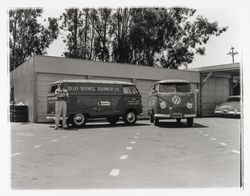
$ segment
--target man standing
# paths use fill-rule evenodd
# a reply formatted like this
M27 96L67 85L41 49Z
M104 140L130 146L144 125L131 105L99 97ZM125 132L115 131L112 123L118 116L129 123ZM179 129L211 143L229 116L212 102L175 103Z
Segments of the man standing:
M67 103L66 104L67 99L69 96L67 90L62 87L62 83L60 82L58 85L57 89L55 91L56 102L55 103L55 130L57 130L59 126L59 123L61 115L62 113L62 119L63 117L62 124L63 128L65 129L67 128L66 121Z

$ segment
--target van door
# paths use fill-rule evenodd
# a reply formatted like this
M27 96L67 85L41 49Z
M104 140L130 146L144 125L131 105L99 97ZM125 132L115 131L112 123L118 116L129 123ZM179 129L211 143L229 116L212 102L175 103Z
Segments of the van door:
M109 85L103 85L101 84L96 87L97 89L96 111L96 115L99 116L109 116L111 111L111 107L110 92L112 89L113 88Z
M111 107L111 113L109 114L114 115L122 115L124 114L123 109L124 111L123 100L123 90L121 85L114 85L114 90L110 93Z
M141 102L141 96L135 86L129 85L131 86L123 86L123 107L124 111L122 112L126 112L129 109L133 108L137 110L139 110L139 109Z

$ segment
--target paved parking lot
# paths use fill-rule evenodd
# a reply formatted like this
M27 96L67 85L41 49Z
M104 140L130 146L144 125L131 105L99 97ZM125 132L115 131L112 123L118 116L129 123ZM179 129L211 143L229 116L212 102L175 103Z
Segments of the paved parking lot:
M122 122L114 127L105 122L89 123L85 128L53 131L53 124L11 123L11 135L12 143L11 154L12 170L11 174L12 186L15 189L93 189L109 188L113 189L120 188L183 188L240 187L240 119L224 118L197 118L194 122L194 127L186 127L185 121L179 125L172 121L161 122L157 127L146 121L139 121L133 126L125 126Z

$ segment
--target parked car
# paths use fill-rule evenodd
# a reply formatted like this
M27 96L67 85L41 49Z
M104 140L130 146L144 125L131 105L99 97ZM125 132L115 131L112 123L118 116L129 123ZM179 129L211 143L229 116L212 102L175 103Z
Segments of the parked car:
M166 80L158 81L150 90L150 98L149 104L151 108L148 113L150 117L150 121L157 126L160 119L176 119L178 124L182 119L186 119L188 127L193 125L193 120L196 116L195 105L194 93L191 91L191 87L189 81L176 79L174 80Z
M225 102L221 104L216 106L214 112L216 116L227 116L240 117L241 115L241 103L240 105L241 97L239 96L231 96L227 98L226 102Z
M54 83L49 86L47 106L47 119L54 119L55 115L55 96L54 92L60 82L64 88L68 90L69 96L67 103L67 124L70 124L76 127L82 127L87 121L87 119L94 118L106 118L109 123L116 124L121 116L126 124L134 124L137 120L137 115L142 114L142 105L141 96L138 90L134 84L127 82L116 81L96 80L62 80Z

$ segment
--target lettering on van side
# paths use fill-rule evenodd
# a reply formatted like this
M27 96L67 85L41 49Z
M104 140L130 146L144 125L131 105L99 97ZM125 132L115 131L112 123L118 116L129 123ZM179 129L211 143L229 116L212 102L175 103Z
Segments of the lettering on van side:
M94 92L92 91L107 92L114 92L114 91L116 92L121 91L121 88L117 87L102 87L86 86L68 86L67 90L70 91L90 91Z

